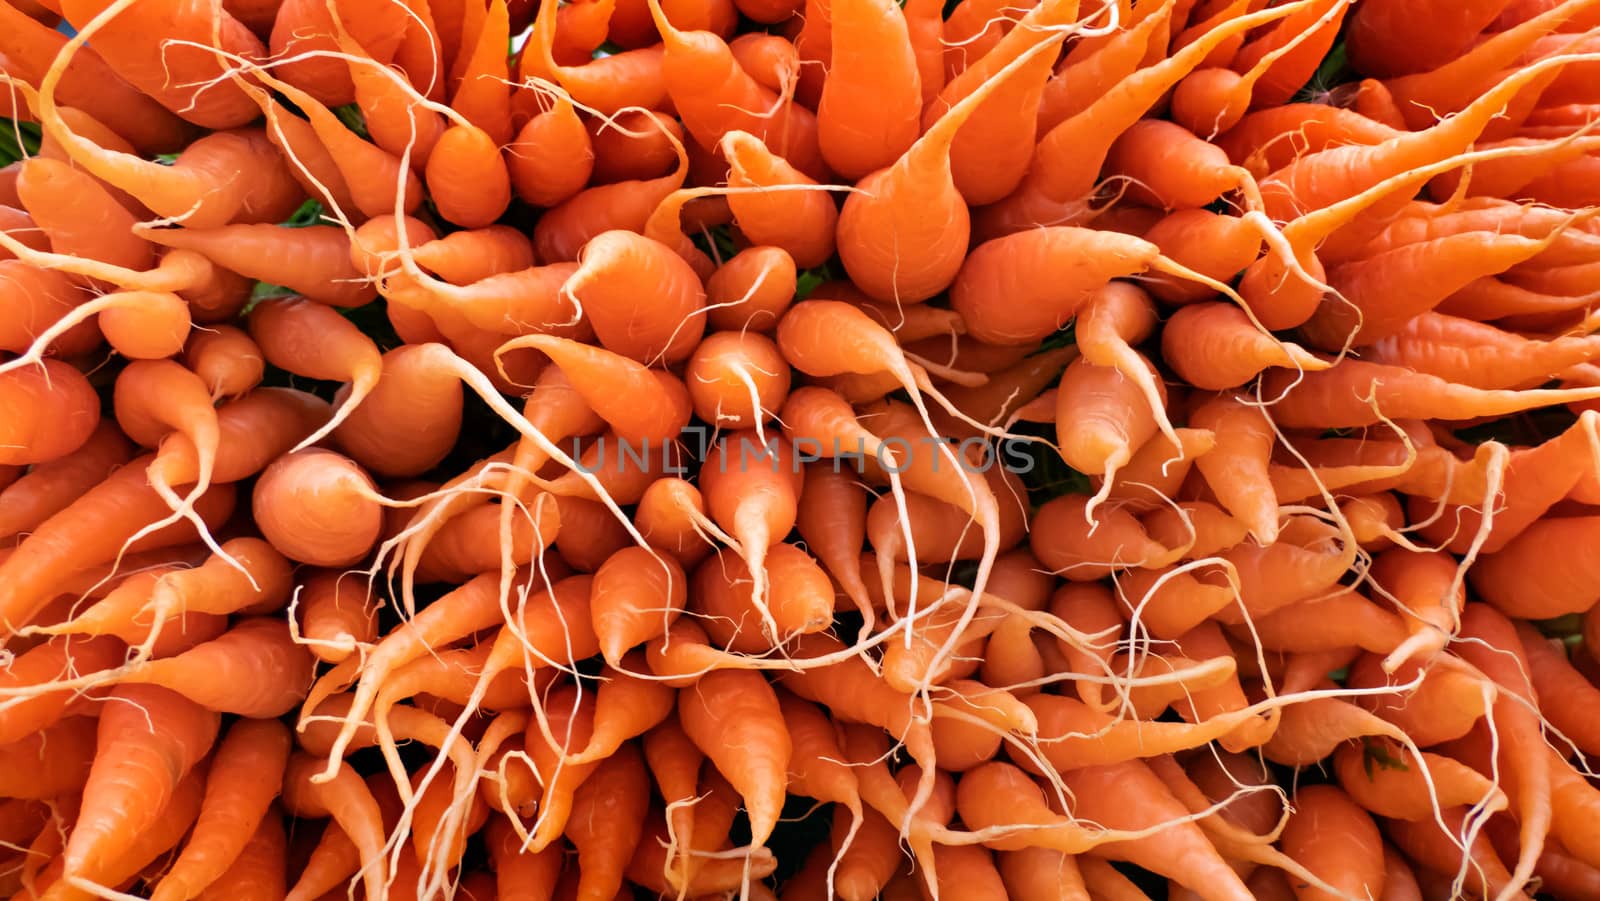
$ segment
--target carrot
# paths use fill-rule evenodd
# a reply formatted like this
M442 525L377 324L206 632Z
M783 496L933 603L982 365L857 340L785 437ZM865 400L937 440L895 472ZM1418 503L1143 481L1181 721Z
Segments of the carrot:
M559 65L554 56L558 11L541 6L533 24L533 32L519 59L519 76L524 82L531 73L553 80L569 93L575 102L604 114L612 114L628 107L656 110L666 98L666 91L662 74L664 47L644 45L657 43L653 34L624 53L603 57L575 66ZM640 3L641 19L648 19L651 12Z
M0 373L0 406L10 411L4 431L0 433L0 462L8 465L47 463L62 458L84 446L94 433L99 421L98 405L92 401L93 389L83 375L73 367L55 360L41 360L37 365Z
M136 271L149 268L154 259L153 247L132 231L137 219L94 177L63 162L36 156L24 162L18 174L16 189L20 200L46 237L53 252L96 260ZM69 207L77 211L77 216L64 216L62 210Z
M259 388L238 399L223 404L216 412L218 436L216 460L212 472L213 480L219 483L236 482L255 474L329 419L330 411L325 401L307 393L287 388ZM146 466L150 484L160 490L170 486L189 484L198 478L201 458L192 441L179 431L162 438L157 455Z
M1250 322L1246 313L1233 304L1204 302L1187 305L1172 316L1162 334L1163 358L1184 380L1195 387L1218 391L1241 386L1269 367L1293 368L1299 371L1320 371L1332 365L1295 344L1283 342L1263 333Z
M82 789L96 753L96 720L90 717L68 716L21 740L0 746L0 758L5 764L4 775L0 782L6 796L13 799L51 799Z
M217 264L253 279L279 284L309 299L338 306L359 306L374 298L375 290L365 282L350 263L350 240L339 227L314 225L294 229L275 225L241 225L212 228L140 229L140 235L161 246L191 250L203 254Z
M1113 859L1125 860L1171 878L1205 898L1252 898L1235 872L1224 864L1197 826L1172 822L1186 815L1183 806L1165 788L1145 764L1135 761L1108 766L1084 768L1061 774L1064 781L1076 798L1073 815L1091 819L1111 829L1136 829L1161 823L1172 824L1150 837L1104 845L1097 852ZM1144 800L1139 805L1126 804L1127 792L1134 791Z
M572 197L589 183L597 159L592 139L574 110L570 98L563 94L555 94L549 109L532 116L503 151L512 186L520 199L538 206L554 206ZM655 173L654 178L665 173Z
M1158 247L1161 253L1179 265L1217 281L1229 282L1258 257L1262 241L1261 231L1246 219L1201 210L1185 209L1171 213L1144 232L1143 238ZM1163 273L1149 275L1148 290L1159 300L1171 304L1191 303L1213 297L1218 293L1208 284L1184 280Z
M347 320L320 304L297 298L264 301L256 306L249 319L249 330L262 349L269 363L301 376L352 382L352 387L334 418L301 442L296 449L310 446L337 427L373 390L382 372L382 360L374 343Z
M260 825L279 822L270 807L282 784L279 775L286 765L290 747L290 734L282 724L271 720L241 720L230 728L216 749L194 833L169 871L161 879L152 896L167 901L179 901L202 896L207 887L223 877L249 848Z
M202 901L224 901L231 898L244 898L253 901L265 901L286 896L287 839L281 817L275 810L267 813L231 865L196 897Z
M1384 831L1400 852L1426 871L1453 875L1462 880L1468 892L1485 897L1498 897L1510 891L1520 891L1484 833L1470 834L1468 818L1471 808L1455 807L1442 810L1439 815L1443 828L1432 819L1418 822L1389 820L1384 823ZM1446 883L1451 882L1451 876L1444 876Z
M185 776L209 749L218 729L218 717L172 691L154 686L132 685L112 689L100 716L98 735L99 749L83 790L83 806L63 853L66 880L81 879L130 850L137 836L156 822Z
M451 75L455 86L451 96L451 107L464 119L488 139L480 160L488 160L499 147L509 141L513 133L510 83L506 49L511 36L508 4L502 1L488 3L476 28L463 36L463 46L455 60ZM498 185L501 168L497 166L481 174Z
M1486 777L1453 758L1424 751L1420 757L1394 741L1368 736L1360 741L1341 744L1334 753L1333 762L1341 787L1364 809L1378 816L1415 821L1432 819L1436 808L1485 804L1487 809L1503 809L1507 803L1503 792Z
M196 129L165 109L155 99L125 82L96 50L81 46L66 62L52 92L63 103L92 117L148 154L176 151L194 136ZM69 39L47 22L26 16L24 6L19 5L0 11L0 22L4 23L5 38L0 40L0 55L7 57L7 72L31 85L39 85Z
M240 126L255 118L255 106L236 84L220 74L223 67L209 49L214 26L220 38L220 49L252 60L264 57L266 48L228 13L217 9L216 18L184 15L180 6L132 9L132 4L102 3L97 0L75 1L62 7L65 18L79 26L78 34L68 40L39 84L46 106L40 117L47 122L54 118L52 94L75 50L96 35L95 50L121 77L187 121L218 130ZM153 38L156 34L188 44L180 48L167 48ZM168 66L181 73L182 86L172 82Z
M579 270L571 275L564 288L593 322L601 342L607 349L646 363L659 358L672 363L686 358L703 333L704 320L700 313L705 303L704 291L692 268L663 244L630 232L612 231L594 237L584 247ZM653 296L648 320L637 303L647 283Z
M406 345L386 353L376 387L332 433L342 450L376 475L388 477L416 476L434 467L447 455L459 436L462 413L462 393L460 380L434 367L426 351ZM346 387L342 398L335 396L336 403L345 401L354 388Z
M1104 479L1088 513L1110 493L1120 470L1130 462L1135 452L1153 438L1165 418L1165 390L1144 358L1135 351L1129 364L1140 367L1142 379L1112 367L1092 364L1086 355L1068 366L1056 390L1056 436L1062 458L1073 470Z
M308 651L294 642L286 623L274 617L245 617L221 635L174 656L134 664L117 677L124 683L142 683L166 687L211 710L255 718L281 716L299 704L312 680L314 660ZM217 679L211 682L206 674L213 674Z
M1036 512L1030 527L1030 549L1046 567L1072 581L1097 581L1118 568L1158 568L1175 562L1183 548L1171 549L1152 538L1130 512L1119 508L1104 509L1098 513L1098 527L1092 527L1088 511L1089 498L1081 495L1065 495L1047 503Z
M214 398L231 398L241 395L258 386L263 376L265 363L259 348L244 330L230 325L219 325L191 332L183 352L183 363L195 372L209 388Z
M1426 312L1452 294L1483 276L1493 275L1544 251L1549 235L1542 239L1471 232L1411 245L1336 266L1329 271L1328 280L1346 302L1322 305L1305 325L1307 337L1318 346L1331 349L1366 344L1398 332L1412 316ZM1378 284L1403 287L1407 295L1404 303L1378 302L1375 289Z
M42 730L61 719L73 698L70 688L49 689L74 674L94 673L112 668L122 662L123 649L117 640L110 638L85 638L62 635L17 655L4 679L4 688L11 697L7 707L0 714L0 744L10 744Z
M1050 129L1038 143L1028 175L1014 194L985 213L988 222L979 229L987 235L1006 234L1031 226L1056 224L1064 209L1088 196L1112 143L1141 117L1167 91L1225 41L1251 28L1294 14L1308 4L1290 3L1226 20L1161 62L1137 71L1102 94L1087 108Z
M858 0L834 0L830 7L831 44L836 55L828 71L817 110L817 125L822 157L830 167L852 181L894 163L919 137L922 90L906 17L900 9ZM855 102L860 91L872 91L876 102L868 105Z
M347 565L363 558L377 540L383 515L370 476L353 462L330 451L312 449L287 455L269 466L255 486L253 497L253 517L264 535L283 555L301 562L330 567Z
M1263 384L1263 391L1273 397L1288 387L1291 379L1298 384L1271 410L1280 427L1301 428L1312 424L1321 429L1373 425L1383 419L1449 418L1456 419L1502 415L1549 404L1583 400L1593 396L1592 388L1509 390L1487 390L1461 385L1399 367L1348 359L1330 370L1297 374L1269 370Z
M25 474L0 491L0 538L30 531L107 477L114 468L128 460L132 454L132 446L113 423L102 422L77 450L49 462L35 465Z
M745 249L722 263L706 282L707 307L706 314L709 327L720 331L768 331L774 328L796 295L797 265L784 248L759 246Z
M288 563L260 539L232 539L202 565L194 568L156 567L134 574L85 611L61 623L34 630L47 634L112 634L138 647L130 663L174 654L172 638L183 641L197 631L198 622L191 617L223 616L240 611L259 614L275 612L288 599L291 581ZM176 620L181 638L165 630L167 621ZM215 637L218 632L200 639L201 642ZM164 635L168 643L159 643Z
M611 427L619 440L629 442L632 448L641 448L676 437L689 418L691 405L687 390L677 378L667 373L648 369L632 360L615 353L554 336L530 335L508 343L503 349L514 347L531 347L546 353L566 375L572 391Z
M795 527L804 474L786 441L752 442L752 432L737 432L717 443L702 466L701 483L710 517L738 542L739 552L752 580L750 601L760 615L763 637L776 643L792 629L810 626L810 615L797 622L777 623L769 606L767 567L765 561L768 549Z
M425 181L443 219L466 228L480 228L490 225L504 213L511 200L511 180L505 164L501 161L499 148L484 130L470 125L457 125L446 129L440 136L428 158ZM473 173L471 178L461 178L463 173Z
M757 333L715 332L703 339L689 359L686 382L697 414L703 420L736 429L755 427L759 430L762 423L775 414L788 393L790 371L773 341Z
M1284 851L1338 891L1332 892L1319 890L1297 891L1297 897L1320 899L1351 896L1380 897L1385 877L1381 852L1382 838L1370 815L1357 806L1343 791L1333 786L1309 786L1297 792L1294 799L1295 812L1289 818L1281 839Z
M1530 668L1530 675L1536 693L1547 700L1540 712L1564 738L1586 753L1595 743L1594 726L1586 719L1573 715L1582 705L1552 702L1556 698L1580 698L1595 689L1573 666L1561 647L1554 645L1535 629L1522 621L1515 624Z
M784 795L791 745L773 689L760 675L746 671L720 671L707 674L690 688L679 703L680 722L686 734L733 783L750 810L752 844L763 845L775 827Z
M669 21L658 2L650 2L650 12L664 44L661 74L666 90L686 130L702 147L713 148L730 131L743 130L772 145L774 150L812 178L821 177L826 170L818 146L817 120L808 108L775 95L744 72L722 38L705 31L681 31Z
M698 488L680 478L665 477L654 480L637 503L634 522L638 530L651 546L670 555L682 565L687 566L697 563L711 552L711 545L701 534L704 511L704 503Z
M522 853L519 840L505 816L491 816L485 830L489 852L495 871L498 898L511 899L549 897L554 890L564 861L563 850L557 847L548 848L536 854Z
M1033 59L1055 45L1038 44L1028 50L955 105L913 144L894 165L863 178L844 202L839 219L839 247L842 263L856 285L871 297L886 302L914 303L924 301L950 286L961 267L970 234L970 215L952 180L949 155L954 136L985 100Z
M1113 279L1152 270L1212 285L1209 279L1164 258L1159 247L1141 238L1074 226L1045 226L983 242L968 254L950 288L952 307L963 316L969 334L981 341L998 344L1022 344L1040 341L1062 327L1078 313Z
M839 210L814 178L804 173L764 144L761 138L745 131L733 130L724 134L717 148L729 164L728 185L735 188L776 189L730 192L728 202L741 232L755 245L776 247L788 253L798 268L809 268L823 264L835 253Z
M145 456L124 467L39 525L0 566L0 632L8 636L31 621L53 596L59 585L74 572L118 558L123 552L168 547L193 540L194 529L175 523L130 544L128 539L168 512L167 503L146 484L144 467L151 459ZM231 485L216 485L196 500L195 513L211 529L232 513L235 495ZM84 522L100 523L95 529L85 529Z
M1471 45L1474 38L1495 19L1507 4L1496 0L1452 6L1429 3L1418 9L1387 0L1368 7L1361 7L1351 19L1349 40L1352 59L1362 70L1380 76L1430 69L1450 59ZM1439 21L1433 28L1419 27L1418 19L1413 17L1433 17Z
M580 876L579 891L581 897L610 898L623 887L625 869L640 839L649 802L649 776L642 756L634 746L628 745L606 759L575 793L568 835L577 849Z
M309 786L309 796L332 817L332 821L354 846L368 901L374 901L386 897L381 862L383 853L385 827L383 812L372 792L348 764L340 761L328 781L312 781ZM290 762L289 773L296 774L297 764L315 765L315 761L310 761L297 755Z
M642 548L624 548L601 565L596 572L590 603L593 629L600 640L602 653L613 666L619 666L628 650L663 633L685 606L687 578L682 567L670 557L659 557Z

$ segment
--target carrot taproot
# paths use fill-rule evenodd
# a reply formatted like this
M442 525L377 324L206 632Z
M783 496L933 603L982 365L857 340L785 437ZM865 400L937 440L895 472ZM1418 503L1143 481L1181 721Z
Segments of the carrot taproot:
M281 457L264 471L253 492L253 516L268 540L289 558L319 566L344 566L361 558L373 547L381 528L382 514L371 479L359 465L331 451L312 449Z
M121 856L132 847L138 835L156 822L185 776L209 749L218 729L218 717L172 691L155 686L131 685L112 689L98 723L98 751L83 790L83 808L63 851L64 879L82 878Z
M718 149L729 165L728 183L730 187L771 190L738 191L728 194L728 202L741 231L756 245L777 247L788 253L798 268L809 268L826 262L835 252L839 209L818 182L771 149L757 135L734 129L723 135Z
M591 137L565 94L556 94L548 109L535 114L524 124L504 150L506 166L516 195L527 203L547 207L554 206L572 197L590 182L597 160ZM648 177L659 177L664 174L658 172Z
M839 249L843 265L857 286L874 299L913 304L924 301L951 285L961 268L972 225L966 205L954 184L950 166L950 143L977 108L1030 61L1055 45L1039 44L1028 49L948 111L893 164L862 179L846 199L839 215Z
M229 728L216 749L194 833L169 871L161 879L152 896L171 901L200 897L229 871L250 846L260 825L278 822L270 807L282 785L279 775L286 765L290 749L290 734L282 724L272 720L242 720Z

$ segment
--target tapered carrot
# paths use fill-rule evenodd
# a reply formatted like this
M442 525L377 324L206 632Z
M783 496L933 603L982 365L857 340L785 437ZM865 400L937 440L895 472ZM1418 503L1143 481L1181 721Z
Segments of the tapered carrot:
M661 73L668 93L687 132L703 147L712 148L730 131L743 130L763 140L802 171L815 178L823 176L825 168L819 149L816 117L808 108L777 96L745 73L721 37L705 31L683 31L672 25L658 3L652 2L649 9L665 45Z
M286 623L273 617L246 617L223 635L174 656L135 664L118 677L123 683L141 683L167 687L211 710L258 718L280 716L298 705L311 681L314 661L309 652L293 641ZM207 672L216 676L216 682L206 678Z
M265 471L253 490L253 516L264 534L286 557L319 566L345 566L363 557L378 539L382 516L371 478L355 463L330 451L311 449L282 457Z
M1259 256L1262 242L1260 229L1241 217L1218 214L1205 210L1184 209L1171 213L1145 231L1143 237L1158 247L1162 253L1177 264L1215 280L1229 282ZM1169 304L1191 303L1216 296L1215 287L1161 273L1151 274L1147 289L1157 298Z
M320 661L337 664L359 649L374 642L378 638L377 605L371 603L368 591L358 577L346 577L332 573L321 573L312 576L301 585L297 599L300 637Z
M687 390L677 378L667 373L647 369L639 363L615 353L553 336L531 335L508 343L506 347L519 346L532 347L549 355L566 375L573 391L609 424L618 438L631 443L633 448L647 447L676 437L689 418L691 407ZM648 402L640 403L641 398L649 398Z
M230 898L242 898L257 901L284 897L286 890L287 840L281 815L274 808L267 813L231 865L196 897L202 901L225 901Z
M171 691L153 686L134 685L113 689L100 716L98 739L100 749L85 785L83 808L64 849L65 878L70 880L92 872L109 859L114 860L131 847L137 835L155 822L185 775L209 749L218 729L218 717Z
M1285 852L1332 885L1338 892L1316 890L1296 892L1299 897L1320 899L1350 896L1380 897L1384 880L1380 833L1371 816L1356 805L1343 791L1333 786L1310 786L1297 792L1294 799L1295 812L1290 817L1281 838Z
M1427 4L1420 8L1386 1L1358 9L1350 24L1350 50L1353 60L1365 71L1382 76L1424 71L1447 61L1471 45L1474 38L1498 16L1506 4L1495 2L1474 2L1456 6ZM1422 27L1415 17L1433 16L1438 20L1433 28Z
M305 297L339 306L358 306L372 299L375 293L349 263L349 238L335 226L282 227L271 225L231 225L210 229L145 229L140 232L150 240L163 246L193 250L213 258L214 262L252 278L282 284Z
M169 620L177 620L176 625L194 627L182 619L187 614L272 613L288 600L292 579L288 563L269 546L255 537L225 541L219 552L195 568L153 568L137 574L112 590L104 599L64 622L40 630L49 634L113 634L138 647L138 659L168 655L152 650L171 646L158 644Z
M96 755L96 720L90 717L68 716L20 740L0 747L0 757L5 765L0 781L8 798L20 800L51 799L81 790Z
M663 244L630 232L610 231L592 238L582 252L581 265L564 287L594 324L601 343L608 349L648 364L659 358L670 363L685 359L703 334L705 294L700 281L689 264ZM646 290L650 299L647 306L641 306Z
M897 7L854 0L834 0L830 7L831 45L837 54L829 70L817 109L817 126L822 155L830 167L852 181L893 163L919 138L922 92L905 14ZM874 104L859 104L859 93L870 89L876 98Z
M1548 57L1507 75L1454 116L1423 131L1406 133L1371 147L1336 147L1298 159L1262 182L1262 194L1268 214L1285 218L1296 210L1325 208L1355 195L1385 179L1465 150L1510 98L1530 82L1573 61L1585 59L1582 55Z
M624 870L640 839L649 802L649 777L642 754L631 744L607 758L575 793L568 835L577 849L580 872L579 897L608 898L614 896L624 883Z
M504 151L512 185L518 197L531 204L548 207L569 199L589 183L597 159L590 137L566 94L556 94L549 109L530 117ZM648 177L661 177L664 173L657 172Z
M1429 873L1442 874L1437 881L1447 893L1456 891L1451 885L1458 876L1469 892L1484 897L1497 897L1520 890L1483 831L1471 834L1470 807L1448 807L1438 815L1445 827L1430 819L1420 822L1389 820L1384 823L1384 831L1402 854L1414 861L1419 876Z
M342 449L377 475L392 477L420 475L441 461L454 445L460 431L462 391L459 379L433 368L425 352L402 346L384 355L382 373L374 390L332 433Z
M41 524L0 565L0 633L10 634L25 625L50 601L59 585L74 572L112 560L127 551L167 547L192 541L195 531L191 525L174 523L130 545L129 538L170 511L165 500L147 485L144 466L150 462L147 456L127 465ZM196 500L195 513L212 529L232 513L235 495L232 485L216 485ZM96 529L84 530L85 521L102 523ZM108 524L109 511L120 511Z
M662 633L684 608L688 580L682 567L670 557L656 557L643 548L625 548L603 564L596 573L590 603L593 628L599 637L602 651L609 663L619 666L626 651Z
M1144 391L1139 381L1117 369L1091 363L1086 355L1069 365L1058 386L1056 398L1056 436L1062 457L1073 470L1104 479L1089 512L1111 491L1120 470L1130 462L1135 452L1154 437L1165 417L1165 386L1155 381L1153 399ZM1135 364L1143 368L1146 382L1154 381L1151 366L1135 351Z
M1549 235L1536 238L1470 232L1403 247L1333 267L1327 279L1346 301L1322 305L1306 325L1308 338L1318 346L1328 349L1363 345L1399 332L1410 318L1426 311L1480 277L1493 275L1544 251ZM1376 286L1380 284L1405 290L1406 300L1402 303L1377 301Z
M1484 390L1454 383L1399 367L1348 359L1332 369L1302 375L1269 370L1262 389L1272 396L1287 388L1291 381L1299 382L1281 401L1269 409L1280 426L1296 428L1312 425L1325 428L1373 425L1383 419L1445 418L1458 419L1501 415L1555 403L1579 401L1596 396L1592 388L1509 390Z
M489 854L494 866L497 886L497 897L508 899L549 897L555 889L564 861L563 849L553 846L535 854L526 853L521 850L521 843L505 816L491 816L485 830Z
M823 264L834 254L839 213L834 201L817 182L766 145L761 138L747 132L735 130L724 135L717 148L729 164L728 185L739 188L765 188L773 190L738 191L728 194L728 203L741 230L753 244L778 247L788 253L797 267L807 268Z
M46 122L53 118L52 102L55 84L62 76L74 50L96 35L95 50L116 69L117 74L183 118L208 128L222 129L241 126L256 117L255 105L233 81L222 74L223 65L210 49L214 26L220 38L220 49L254 60L266 56L264 44L227 13L217 9L216 18L184 15L185 10L177 4L155 7L76 0L62 8L66 18L78 26L77 34L68 41L40 82L41 93L47 105L42 117ZM186 73L180 86L171 79L172 68ZM163 45L166 39L182 42L177 48Z
M405 5L340 3L322 4L300 0L285 0L275 15L269 39L272 55L287 58L280 70L284 80L316 96L319 101L332 106L351 102L356 95L345 61L329 54L343 47L353 56L382 65L391 61L401 41L405 27ZM338 35L348 28L344 41Z
M1296 13L1310 3L1290 3L1227 20L1160 62L1142 69L1119 82L1086 109L1052 128L1038 143L1028 176L1010 197L988 213L991 218L1017 225L1052 225L1062 206L1088 196L1112 143L1133 124L1167 91L1224 41L1249 29Z
M710 328L728 331L750 330L766 332L774 328L784 312L793 301L796 293L797 265L787 251L779 247L759 246L745 249L722 263L706 282L707 305L706 314Z
M48 239L52 252L87 258L134 270L148 269L154 258L152 246L132 231L137 219L94 177L63 162L37 156L23 163L18 174L16 189L20 200ZM62 215L65 209L76 210L76 216Z
M1599 348L1590 336L1565 336L1536 341L1479 321L1433 312L1416 316L1398 331L1378 341L1367 354L1373 361L1404 366L1458 383L1486 389L1524 387L1571 366L1593 361ZM1468 353L1476 361L1482 352L1493 348L1493 365L1468 363Z
M103 421L78 449L55 460L33 466L27 473L0 491L0 537L7 537L32 530L106 478L114 468L132 457L133 446L113 423Z
M283 725L273 720L242 720L230 728L215 753L195 832L173 866L161 880L152 896L170 901L202 896L207 886L220 879L246 849L258 824L275 815L269 808L281 786L279 775L287 763L291 736Z
M1305 371L1316 371L1328 368L1330 364L1293 343L1282 342L1260 331L1240 308L1230 303L1194 303L1184 307L1172 316L1162 334L1163 359L1186 381L1198 388L1221 390L1241 386L1269 367L1282 367Z
M259 384L264 374L265 364L259 347L243 330L231 325L217 325L190 333L183 355L183 362L199 376L216 398L230 398L242 395Z
M1046 226L984 242L967 255L950 289L952 307L963 316L970 334L982 341L999 344L1021 344L1039 341L1061 328L1113 279L1151 270L1210 285L1212 280L1165 258L1157 245L1138 237L1072 226Z
M1145 764L1137 761L1109 766L1084 768L1063 774L1063 780L1076 797L1073 815L1095 820L1107 828L1138 829L1162 823L1169 825L1150 837L1104 845L1098 852L1110 858L1124 860L1170 877L1208 899L1252 897L1235 872L1224 864L1196 825L1174 823L1184 815L1184 809ZM1128 791L1137 791L1143 800L1137 805L1125 803Z
M839 219L840 252L845 269L863 292L878 300L911 303L923 301L950 286L961 266L970 233L970 215L951 178L949 151L957 131L995 91L1053 45L1043 43L1030 48L952 108L892 165L863 179L844 202Z
M128 84L96 50L82 46L68 58L52 93L58 102L91 116L147 154L177 151L197 130L160 105L156 99ZM0 11L0 22L4 22L5 39L0 39L0 54L7 56L7 72L31 85L39 85L69 38L40 20L31 21L20 5Z
M1415 821L1432 819L1436 808L1485 804L1487 809L1504 808L1507 803L1503 791L1486 776L1453 758L1425 751L1420 758L1408 749L1390 739L1367 737L1360 741L1341 744L1334 753L1333 762L1340 784L1359 805L1377 816Z
M38 364L0 374L0 406L10 411L0 443L0 462L7 464L49 463L81 448L95 431L100 417L87 398L94 391L83 375L74 367L55 360L42 360Z

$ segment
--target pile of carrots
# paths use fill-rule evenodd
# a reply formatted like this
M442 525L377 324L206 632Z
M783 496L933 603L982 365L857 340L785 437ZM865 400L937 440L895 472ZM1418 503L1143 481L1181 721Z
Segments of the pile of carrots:
M829 899L1600 899L1600 563L1600 0L0 0L0 407L0 896L21 899Z

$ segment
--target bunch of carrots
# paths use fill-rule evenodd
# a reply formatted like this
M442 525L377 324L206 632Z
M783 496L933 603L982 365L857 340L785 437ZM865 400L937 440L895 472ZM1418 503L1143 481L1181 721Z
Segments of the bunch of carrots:
M0 0L0 402L0 896L18 899L783 899L1600 900L1600 554L1600 0Z

